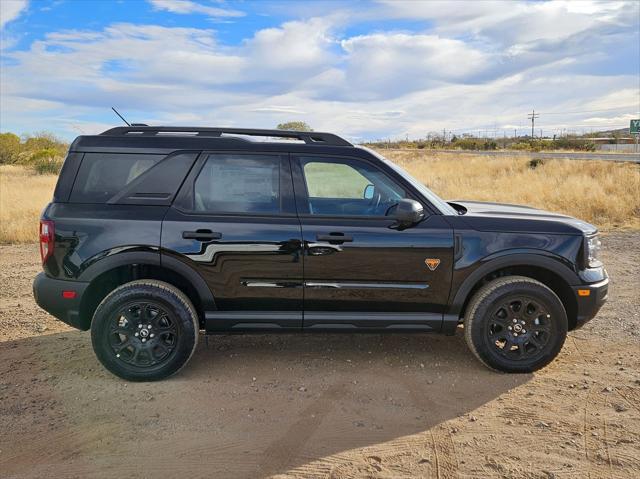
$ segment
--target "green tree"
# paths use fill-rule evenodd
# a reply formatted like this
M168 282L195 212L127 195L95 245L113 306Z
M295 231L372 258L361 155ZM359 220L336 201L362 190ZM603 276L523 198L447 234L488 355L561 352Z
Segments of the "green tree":
M52 134L47 132L39 132L32 135L28 135L23 138L24 142L24 151L37 151L45 149L50 150L54 150L61 154L65 154L67 147L67 145Z
M12 163L16 161L21 148L20 138L16 135L12 133L2 133L0 136L0 164Z
M277 129L282 130L286 130L299 131L310 132L314 130L304 121L292 121L290 122L281 123L277 125Z

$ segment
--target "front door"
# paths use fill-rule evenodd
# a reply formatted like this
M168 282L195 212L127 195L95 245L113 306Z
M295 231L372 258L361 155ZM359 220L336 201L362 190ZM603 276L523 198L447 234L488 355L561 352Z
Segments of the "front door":
M442 215L428 213L424 220L413 227L402 230L395 228L395 221L390 215L400 198L419 199L389 173L366 160L358 158L335 158L323 156L293 156L296 197L305 250L304 329L425 330L440 329L449 291L453 257L453 231Z
M300 225L296 216L288 155L229 153L214 153L201 155L164 220L162 231L162 254L176 257L196 270L207 283L214 297L216 311L206 311L206 326L209 331L233 330L244 331L287 328L300 329L302 324L303 272Z

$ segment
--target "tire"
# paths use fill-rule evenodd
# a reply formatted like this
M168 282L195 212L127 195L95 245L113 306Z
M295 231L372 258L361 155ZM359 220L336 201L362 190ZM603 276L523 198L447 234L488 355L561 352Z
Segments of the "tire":
M510 276L494 280L481 287L472 298L467 308L464 321L464 331L466 342L473 353L484 365L494 370L512 373L529 373L542 368L548 364L558 355L566 339L568 324L565 308L556 294L545 285L531 278L519 276Z
M106 296L98 306L92 319L91 330L92 345L96 356L106 369L120 378L131 381L156 381L174 374L184 367L194 353L197 343L199 331L198 317L191 302L185 294L170 284L154 280L138 280L121 285Z

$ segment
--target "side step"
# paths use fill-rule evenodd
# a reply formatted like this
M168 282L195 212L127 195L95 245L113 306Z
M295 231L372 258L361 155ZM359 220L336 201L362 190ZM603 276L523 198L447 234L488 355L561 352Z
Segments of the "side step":
M205 315L205 323L206 331L210 333L259 332L363 332L441 332L443 328L443 313L414 313L364 312L334 312L312 311L304 313L300 311L207 311ZM453 326L454 333L458 318Z

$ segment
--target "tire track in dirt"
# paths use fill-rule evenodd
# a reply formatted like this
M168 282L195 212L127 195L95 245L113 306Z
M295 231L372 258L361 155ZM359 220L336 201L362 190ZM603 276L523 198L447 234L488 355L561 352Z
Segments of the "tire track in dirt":
M586 460L588 461L590 460L589 455L589 450L587 437L588 437L587 431L588 417L588 407L589 401L590 391L589 391L584 401L584 410L582 426L584 448L584 452Z
M263 460L259 469L267 476L285 470L291 460L300 454L306 444L320 426L325 417L332 409L336 402L340 401L346 394L346 388L344 384L336 384L324 391L316 401L299 413L299 419L287 429L281 437L270 444L264 452Z
M602 469L602 464L597 460L599 459L606 464L605 470L602 470L598 477L605 477L614 478L612 467L612 459L608 435L606 420L605 418L595 418L598 413L590 413L590 405L594 406L592 410L601 410L606 406L600 395L592 394L593 388L603 387L600 383L594 379L592 385L588 386L586 396L583 401L583 406L584 410L582 424L582 429L584 444L584 452L586 460L591 464L595 470ZM590 366L572 336L572 343L586 371ZM591 478L591 471L588 471L588 477Z
M437 479L447 479L457 477L458 465L458 459L454 443L450 433L443 425L438 426L433 426L430 431L431 443L431 447L434 458L435 471ZM415 383L401 376L390 377L403 385L409 393L410 398L413 404L419 408L422 412L428 413L434 410L436 405L434 401L425 396L424 391Z
M451 434L447 426L435 424L423 432L399 438L387 443L383 443L357 450L352 450L312 462L287 473L287 477L305 478L356 479L365 477L414 478L416 471L414 464L419 464L421 471L419 477L431 477L441 479L452 479L458 477L459 464L455 445ZM406 390L411 404L424 414L437 415L443 406L429 398L424 386L400 375L395 375L380 373L380 380L387 380L389 384L396 383Z
M431 433L431 445L434 457L435 463L435 470L437 479L441 479L441 474L440 461L438 453L438 449L436 446L436 440L434 436L432 430Z
M457 477L458 465L457 457L453 440L448 430L442 425L431 430L432 449L434 454L435 462L435 477L438 479L448 479Z
M616 393L622 397L631 407L640 412L640 393L632 388L627 386L623 389L626 389L624 393L618 388L615 389Z
M101 443L105 437L113 435L118 428L108 424L103 424L90 430L82 428L67 429L54 433L49 432L38 436L29 438L28 444L18 453L9 457L5 457L0 463L0 469L9 476L18 472L12 465L30 463L32 470L47 469L51 464L68 463L70 459L80 458L85 451L92 449ZM19 470L21 475L25 473L24 469ZM69 475L73 475L71 470L68 470Z

